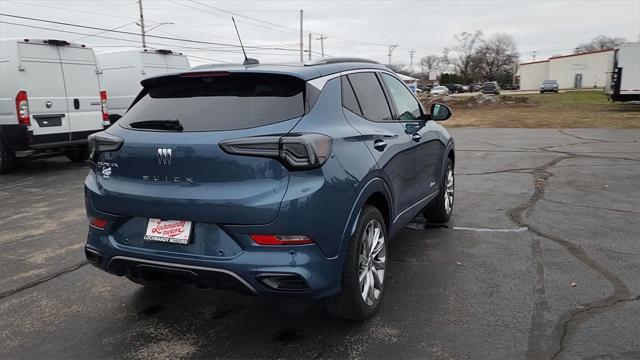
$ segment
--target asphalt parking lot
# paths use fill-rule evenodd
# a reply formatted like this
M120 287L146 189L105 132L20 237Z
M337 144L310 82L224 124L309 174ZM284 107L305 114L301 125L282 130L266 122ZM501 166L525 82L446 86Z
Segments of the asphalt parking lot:
M83 248L87 225L84 213L82 185L88 165L73 164L62 158L25 163L18 171L0 178L0 359L35 358L238 358L525 359L640 359L640 130L462 129L451 130L457 141L456 198L453 220L447 227L426 225L417 218L391 245L387 289L379 314L369 322L356 324L331 318L320 303L244 296L226 291L202 290L179 286L149 290L86 265Z

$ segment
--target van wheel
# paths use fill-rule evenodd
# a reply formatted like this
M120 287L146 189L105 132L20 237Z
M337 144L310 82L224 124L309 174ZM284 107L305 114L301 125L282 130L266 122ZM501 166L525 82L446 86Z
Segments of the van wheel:
M453 210L454 196L455 185L454 180L454 168L451 159L447 159L446 171L442 180L439 193L427 207L423 212L424 217L430 222L435 223L444 223L449 221Z
M73 151L66 154L67 157L70 161L75 162L82 162L88 159L89 155L89 150L87 146L83 146L78 148Z
M327 299L325 303L328 312L337 317L357 321L363 321L372 317L378 309L383 294L386 263L386 245L387 233L384 220L379 210L371 205L365 205L359 218L356 231L351 239L345 261L341 284L342 288L340 293Z
M4 174L9 172L14 169L17 161L13 154L11 152L5 145L2 140L2 134L0 134L0 174Z

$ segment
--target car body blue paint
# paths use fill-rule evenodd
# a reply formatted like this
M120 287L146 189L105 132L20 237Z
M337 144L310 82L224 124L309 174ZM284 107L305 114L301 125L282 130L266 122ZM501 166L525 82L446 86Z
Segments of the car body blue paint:
M237 275L260 294L271 295L294 294L270 288L259 280L259 274L271 273L300 275L310 289L297 294L317 298L327 297L340 291L340 281L349 242L353 236L361 210L373 194L380 194L386 199L389 212L386 222L390 238L394 237L437 193L443 174L443 160L453 148L453 140L446 130L434 121L423 121L378 123L369 121L342 107L340 77L326 82L312 108L301 117L282 121L269 125L240 130L183 133L131 130L115 125L106 131L125 140L119 151L105 153L94 163L85 181L86 208L88 216L106 219L110 224L103 230L90 227L86 247L102 256L95 266L108 271L109 260L116 255L158 262L225 270ZM334 140L331 155L321 168L291 172L276 159L225 154L217 144L222 140L244 137L288 133L317 133L329 136ZM216 71L282 73L310 80L319 76L357 69L386 70L382 65L363 64L333 64L310 67L296 66L255 66L211 69ZM192 243L188 245L142 242L148 218L189 220L193 222ZM251 240L248 234L301 234L313 239L313 244L292 246L261 246ZM175 173L192 178L194 182L168 181L155 160L158 147L174 149ZM101 176L99 163L117 164L108 179ZM373 148L373 141L381 138L388 142L388 148L381 152ZM425 141L417 143L410 138L417 131Z

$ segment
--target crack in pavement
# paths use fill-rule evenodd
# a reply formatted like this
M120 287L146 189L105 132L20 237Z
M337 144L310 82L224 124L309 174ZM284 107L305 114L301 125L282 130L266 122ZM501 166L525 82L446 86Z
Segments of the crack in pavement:
M25 284L16 288L0 293L0 300L13 295L17 293L34 287L49 281L58 277L64 274L72 272L77 270L83 267L89 263L86 261L84 261L63 269L59 271L41 278Z
M567 202L557 200L553 200L545 198L542 198L541 200L552 203L576 207L594 209L620 213L634 215L640 215L640 212L634 212L636 211L618 209L603 207L578 204Z
M584 137L571 133L564 129L558 129L558 132L564 135L572 137L580 140L584 140L596 142L638 142L638 140L607 140L592 138L588 138ZM563 146L565 145L561 145L559 146Z
M526 354L526 359L539 359L544 357L554 358L564 349L563 342L566 336L566 324L574 319L577 313L582 313L589 309L607 307L618 302L630 299L630 292L625 283L614 273L600 264L586 253L581 246L543 231L525 221L523 217L524 212L533 209L538 202L544 198L546 181L553 175L549 169L561 162L568 159L583 157L593 157L548 149L544 146L538 150L564 154L536 168L530 172L534 179L534 192L527 201L511 209L507 213L511 220L520 226L528 227L528 231L538 236L532 243L532 249L537 277L534 291L537 297L531 323L528 348ZM543 256L540 238L547 239L563 247L575 258L608 280L614 288L614 293L608 297L588 303L584 308L565 311L559 318L547 339L545 339L545 321L544 314L548 309L548 304L545 293ZM549 351L550 343L549 339L558 339L557 351ZM545 342L547 347L543 348Z
M619 299L609 304L597 305L590 306L578 311L574 312L571 316L563 325L563 331L560 337L560 347L554 355L549 360L555 360L560 354L564 350L563 343L565 338L568 334L568 329L571 323L579 321L576 319L581 315L587 313L595 312L599 310L606 309L613 307L622 303L628 302L639 301L640 299L640 295L632 298L624 299Z

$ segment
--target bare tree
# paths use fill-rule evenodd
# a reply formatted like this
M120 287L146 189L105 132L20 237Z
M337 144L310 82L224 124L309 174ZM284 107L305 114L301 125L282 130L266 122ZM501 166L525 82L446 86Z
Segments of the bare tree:
M498 80L499 77L503 77L507 73L512 73L514 64L519 56L515 40L512 35L501 33L496 33L486 40L482 40L480 45L473 55L470 62L470 77L475 78L474 80Z
M444 70L445 62L443 56L432 54L421 58L420 62L421 68L420 76L423 81L425 80L425 74L431 71L436 71L434 72L440 73Z
M604 35L600 35L593 38L587 42L579 44L574 50L574 53L580 53L599 50L612 49L621 44L629 41L625 38L619 37L609 37Z
M446 59L448 59L455 68L456 72L461 76L464 81L470 80L470 70L474 54L476 49L479 44L482 34L481 30L473 33L463 32L454 36L456 44L450 48L445 48Z

